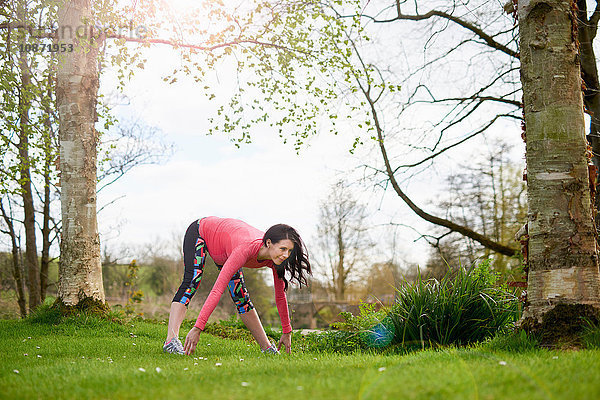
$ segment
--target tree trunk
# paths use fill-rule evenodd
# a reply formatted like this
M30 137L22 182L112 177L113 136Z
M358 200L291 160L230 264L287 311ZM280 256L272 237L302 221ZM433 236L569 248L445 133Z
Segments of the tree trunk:
M39 276L39 265L37 251L35 225L35 212L32 191L30 165L31 161L29 155L29 111L31 103L30 99L31 79L26 52L21 52L19 58L19 63L21 78L21 86L19 90L19 146L18 144L20 167L20 186L23 203L25 236L26 241L25 246L25 266L27 273L27 283L29 291L29 310L31 311L41 304Z
M526 327L542 325L542 332L549 316L568 319L574 324L581 324L580 317L594 307L600 306L600 280L598 267L596 235L589 189L581 80L577 43L576 12L571 1L557 0L520 0L518 13L521 55L521 78L523 90L526 131L526 150L528 197L529 267L527 300L523 321ZM564 310L564 305L568 305L569 315L557 316L558 310Z
M54 157L54 153L52 149L52 136L51 112L49 102L52 98L51 93L51 86L49 83L47 97L44 108L45 108L46 117L44 122L46 130L43 141L44 145L44 170L43 168L44 182L43 211L42 238L42 248L41 259L40 280L41 298L44 302L48 286L48 275L50 259L49 253L51 241L50 240L50 225L51 181L50 183L51 165ZM51 75L47 79L52 80Z
M17 298L17 304L18 302L21 317L24 318L27 316L27 310L23 279L21 273L20 250L18 244L13 222L11 218L5 210L1 200L0 201L0 211L9 231L9 235L11 240L13 269L12 274L15 282Z
M585 85L584 92L584 105L590 115L590 130L588 134L588 141L592 149L592 160L598 172L600 170L600 86L596 61L593 46L593 40L596 34L597 25L597 21L593 22L588 19L586 0L578 0L578 29L579 51L581 65L582 77ZM594 200L595 216L595 222L597 229L600 228L600 195L597 195ZM600 180L597 179L595 183L596 187L596 194L600 189Z
M337 239L338 251L338 260L336 282L336 300L341 301L345 301L345 279L344 268L345 244L343 238L341 225L338 225Z
M100 40L89 37L91 21L91 5L89 0L64 1L59 7L59 45L73 46L73 51L59 52L56 93L59 115L59 124L62 225L58 296L58 303L69 308L83 304L104 305L105 297L102 278L99 235L97 226L96 203L96 167L98 135L95 129L97 96L99 82L98 71L98 48ZM87 30L77 29L87 25Z

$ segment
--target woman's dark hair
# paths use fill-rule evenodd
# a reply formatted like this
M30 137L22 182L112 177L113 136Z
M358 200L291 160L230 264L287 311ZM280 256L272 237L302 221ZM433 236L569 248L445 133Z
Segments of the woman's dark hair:
M300 286L308 286L307 276L304 274L312 274L310 263L308 259L308 253L304 244L300 236L296 230L290 226L285 224L277 224L268 229L265 234L262 241L265 246L268 239L274 244L282 240L289 239L294 243L294 248L287 260L279 265L275 265L275 267L278 277L284 281L285 287L285 291L288 287L288 281L285 277L286 269L291 274L290 280L294 280L298 282Z

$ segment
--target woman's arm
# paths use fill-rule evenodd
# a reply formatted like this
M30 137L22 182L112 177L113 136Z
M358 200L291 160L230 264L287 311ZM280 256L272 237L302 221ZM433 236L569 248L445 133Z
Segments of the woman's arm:
M186 336L184 347L184 351L186 355L190 355L194 353L196 347L199 340L199 334L204 329L208 319L218 303L220 298L232 277L245 263L247 258L243 249L235 249L225 263L219 274L215 283L200 312L195 324Z
M238 248L233 251L223 266L201 310L194 326L203 331L209 317L216 307L221 297L233 275L246 263L248 257L243 248Z
M291 333L292 329L289 314L287 300L284 289L285 285L283 281L278 276L276 271L274 267L272 267L273 276L274 280L275 298L276 304L280 318L282 327L283 334Z

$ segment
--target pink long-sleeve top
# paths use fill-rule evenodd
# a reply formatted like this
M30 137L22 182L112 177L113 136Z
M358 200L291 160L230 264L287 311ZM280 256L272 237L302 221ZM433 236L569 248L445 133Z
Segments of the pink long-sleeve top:
M271 260L258 261L257 257L262 244L263 232L239 220L235 219L212 217L207 217L200 220L199 225L199 235L204 239L207 251L216 263L223 266L213 287L202 308L194 326L203 330L209 317L214 310L233 275L242 267L255 268L268 267L272 269L274 281L275 299L281 322L283 333L288 333L292 331L288 310L288 305L284 289L284 282L277 275L274 264Z

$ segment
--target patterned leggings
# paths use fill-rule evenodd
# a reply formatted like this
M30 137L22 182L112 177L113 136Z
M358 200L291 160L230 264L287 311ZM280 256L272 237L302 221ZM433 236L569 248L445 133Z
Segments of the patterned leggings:
M185 270L182 282L172 301L184 304L187 307L191 299L196 292L200 284L207 254L208 252L203 238L199 236L198 227L198 221L194 221L188 228L184 237L183 245L184 263ZM240 315L254 308L244 282L242 268L240 268L233 276L228 284L228 289ZM217 265L220 272L222 266Z

